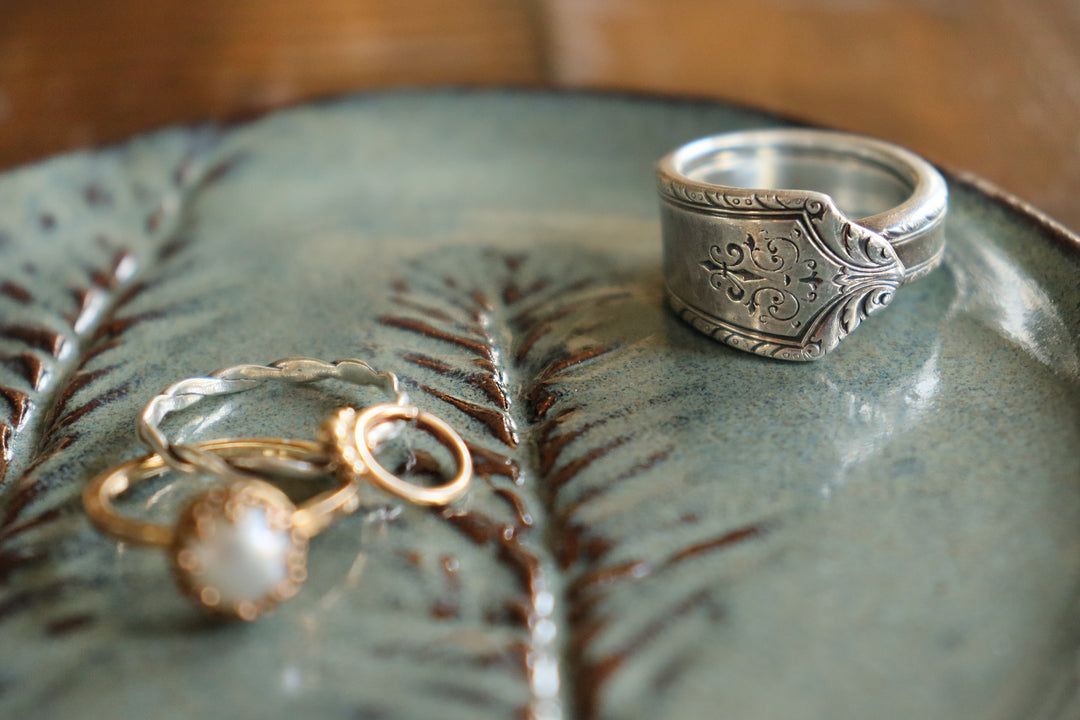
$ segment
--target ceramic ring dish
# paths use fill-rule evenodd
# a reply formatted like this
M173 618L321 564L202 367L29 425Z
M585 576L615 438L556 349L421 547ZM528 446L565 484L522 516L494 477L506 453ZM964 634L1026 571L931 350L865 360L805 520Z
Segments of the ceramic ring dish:
M0 718L234 718L667 718L1076 718L1080 563L1080 240L1022 203L982 183L950 174L946 260L818 364L774 363L711 341L680 321L664 304L653 166L662 155L695 137L783 123L777 117L715 103L494 91L379 94L283 111L235 128L167 129L100 152L67 155L0 175ZM147 399L170 381L238 361L297 355L362 358L398 374L411 397L461 430L475 460L476 478L466 503L442 512L408 507L377 494L324 534L303 595L253 626L225 626L204 620L173 592L161 554L124 546L93 531L78 501L86 479L139 452L133 421ZM322 388L281 397L245 398L245 413L200 404L169 419L177 440L281 435L325 409ZM127 501L126 512L169 518L201 480L169 475ZM423 468L436 453L419 442L401 462Z

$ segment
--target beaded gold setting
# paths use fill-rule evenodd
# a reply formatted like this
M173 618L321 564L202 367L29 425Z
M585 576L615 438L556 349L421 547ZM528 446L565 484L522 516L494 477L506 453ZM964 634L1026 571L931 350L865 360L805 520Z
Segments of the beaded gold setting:
M261 481L237 481L225 487L214 488L202 494L189 504L176 523L174 543L170 550L173 574L182 592L213 613L251 621L297 594L307 577L308 537L293 524L296 508L283 492Z

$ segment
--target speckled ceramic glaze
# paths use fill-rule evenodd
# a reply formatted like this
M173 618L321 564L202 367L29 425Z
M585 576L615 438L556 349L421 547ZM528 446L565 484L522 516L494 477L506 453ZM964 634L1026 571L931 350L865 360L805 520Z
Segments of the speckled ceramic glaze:
M604 97L439 92L385 95L287 111L232 130L168 130L108 151L63 157L0 176L0 718L444 718L673 718L904 719L1077 717L1080 556L1080 245L1074 236L972 182L952 180L946 266L914 284L821 364L789 365L730 350L687 328L663 306L653 162L692 137L778 121L729 106ZM78 500L87 478L141 451L132 429L140 407L167 383L227 365L295 355L360 358L400 374L419 405L454 422L473 449L479 475L466 499L449 512L424 510L369 491L363 509L311 542L309 579L297 597L255 624L222 624L199 614L175 592L164 553L127 547L92 530ZM166 423L176 437L312 436L322 416L345 399L361 406L381 397L330 385L257 391L201 403ZM124 502L129 513L165 521L211 480L171 476Z

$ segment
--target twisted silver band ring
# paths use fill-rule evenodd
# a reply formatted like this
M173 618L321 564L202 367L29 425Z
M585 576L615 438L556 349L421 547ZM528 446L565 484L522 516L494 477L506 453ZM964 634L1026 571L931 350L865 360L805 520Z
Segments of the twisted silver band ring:
M211 452L194 445L179 445L171 442L159 425L168 414L184 409L205 398L245 391L267 382L307 383L327 379L337 379L357 385L372 385L392 395L394 405L409 406L409 399L393 373L376 371L366 363L353 359L326 362L318 359L297 357L280 359L265 366L249 364L234 366L215 371L204 377L190 378L173 383L147 404L137 421L137 436L173 469L188 473L203 473L225 477L236 476L246 477L268 475L314 476L325 474L332 459L322 449L289 454L249 454L232 456ZM390 436L395 428L392 422L375 429L375 439L383 440Z
M784 360L812 360L825 356L869 315L890 304L898 288L931 272L941 263L945 247L944 220L947 209L947 186L941 175L926 161L896 145L848 133L800 129L770 129L730 133L692 141L661 159L657 167L667 296L676 313L698 330L738 349Z

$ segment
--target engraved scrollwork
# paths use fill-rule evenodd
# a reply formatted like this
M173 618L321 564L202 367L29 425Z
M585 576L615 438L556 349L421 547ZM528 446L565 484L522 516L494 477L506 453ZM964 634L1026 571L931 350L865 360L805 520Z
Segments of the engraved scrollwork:
M745 240L710 245L706 257L698 261L710 288L718 293L716 306L694 307L673 299L672 303L682 318L713 338L748 352L789 360L811 360L823 356L860 325L864 319L889 303L904 277L905 269L891 244L879 234L846 218L828 197L815 193L800 195L792 191L764 191L723 188L710 189L660 177L660 193L679 204L697 207L741 230Z
M783 322L791 321L799 312L800 304L797 298L789 292L783 291L773 288L761 288L752 295L748 306L752 314L762 309L768 317ZM759 318L762 322L766 322L766 316L764 315Z
M803 231L794 226L791 237L765 236L759 239L748 233L744 242L710 246L708 257L698 264L709 273L709 284L714 290L724 293L729 300L740 303L746 307L748 314L762 324L773 322L791 323L793 328L799 328L801 323L797 318L805 302L813 303L818 300L818 292L825 279L818 274L818 262L812 258L802 259L799 244Z

